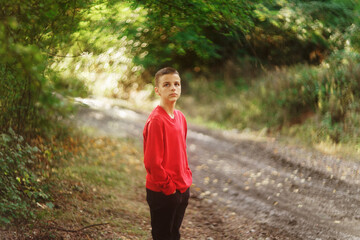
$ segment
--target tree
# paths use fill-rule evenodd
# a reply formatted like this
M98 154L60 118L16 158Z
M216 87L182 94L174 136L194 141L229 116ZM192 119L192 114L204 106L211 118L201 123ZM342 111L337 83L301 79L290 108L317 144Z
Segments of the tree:
M1 0L0 5L0 56L0 79L0 106L2 114L0 116L0 130L4 132L10 127L19 133L33 133L38 132L45 126L49 126L50 121L57 118L61 104L57 98L53 94L56 75L51 72L48 67L51 62L53 56L57 54L61 48L65 48L71 40L67 35L76 28L79 17L78 13L80 9L85 7L91 2L86 0L35 0L23 1L19 0L9 1Z
M133 8L142 7L147 11L146 15L145 28L151 30L141 36L145 41L149 43L147 48L149 53L144 59L134 59L149 69L165 65L174 65L181 68L188 68L200 65L211 68L222 65L229 60L235 60L250 56L263 63L279 65L289 65L301 62L308 62L314 64L320 63L326 55L333 51L344 48L346 41L349 37L347 33L358 16L356 9L359 4L353 0L341 1L336 0L314 1L285 0L281 1L266 0L250 1L190 0L160 1L150 1L136 0L133 4Z
M148 19L144 23L146 29L151 29L144 36L149 43L148 47L149 53L141 62L148 68L155 66L171 64L179 66L184 68L196 66L198 64L213 64L220 59L229 58L235 55L242 48L245 43L245 34L254 26L253 19L253 15L254 1L226 1L214 0L210 1L196 0L154 1L156 0L146 1L138 0L133 3L134 8L141 6L146 9L147 13L146 18Z

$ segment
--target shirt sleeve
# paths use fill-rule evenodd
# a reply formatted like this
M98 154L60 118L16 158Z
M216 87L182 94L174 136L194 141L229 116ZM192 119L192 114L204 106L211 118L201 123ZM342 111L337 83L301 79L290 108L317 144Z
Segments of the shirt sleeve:
M163 129L160 122L156 119L152 119L152 120L148 122L144 136L144 164L147 172L149 176L154 184L158 185L161 190L165 195L169 195L173 193L176 189L176 187L172 180L162 165L164 153L164 148Z
M184 116L184 121L185 135L185 142L187 138L187 129L188 131L187 126L187 122Z

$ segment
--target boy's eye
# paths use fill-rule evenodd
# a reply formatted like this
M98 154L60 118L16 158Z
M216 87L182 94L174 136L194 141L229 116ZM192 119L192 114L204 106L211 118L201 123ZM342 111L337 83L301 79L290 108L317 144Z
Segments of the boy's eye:
M175 83L175 86L180 86L180 83Z

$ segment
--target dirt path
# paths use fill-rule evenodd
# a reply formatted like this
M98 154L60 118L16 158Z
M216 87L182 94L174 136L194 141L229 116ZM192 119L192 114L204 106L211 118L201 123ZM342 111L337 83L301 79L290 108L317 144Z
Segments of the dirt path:
M193 203L198 209L202 209L202 215L191 214L190 207L190 220L184 223L184 228L191 228L191 224L199 224L199 232L206 224L215 234L207 239L248 239L254 236L275 239L360 239L360 167L358 163L348 161L344 162L337 158L295 147L283 146L276 142L269 139L250 139L247 135L234 132L213 131L189 125L188 140L188 148L189 160L193 173L195 186ZM116 136L135 138L142 142L142 130L147 117L146 115L117 107L110 103L92 100L79 100L91 107L82 109L76 117L81 124L98 128L105 134ZM259 232L256 236L250 232Z

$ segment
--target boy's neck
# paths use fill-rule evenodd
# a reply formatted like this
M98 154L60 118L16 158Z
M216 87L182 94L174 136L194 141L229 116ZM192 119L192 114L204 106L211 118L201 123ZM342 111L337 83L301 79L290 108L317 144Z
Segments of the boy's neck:
M173 117L174 116L174 112L176 103L176 101L172 102L166 103L163 102L160 102L160 106L167 112L169 116Z

